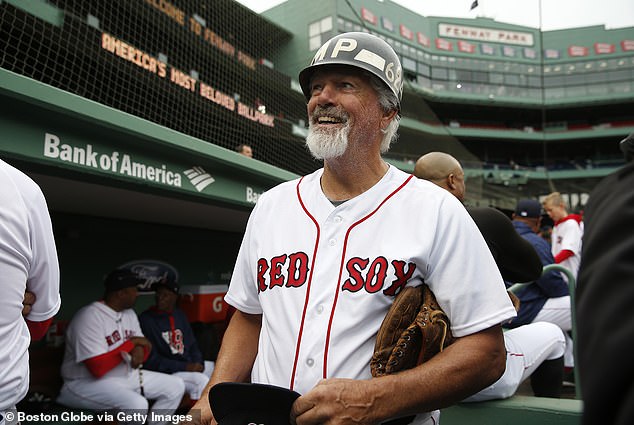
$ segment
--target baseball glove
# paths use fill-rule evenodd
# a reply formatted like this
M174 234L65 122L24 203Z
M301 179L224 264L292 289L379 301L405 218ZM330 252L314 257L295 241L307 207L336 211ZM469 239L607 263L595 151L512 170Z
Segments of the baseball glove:
M451 333L449 319L437 302L434 295L427 285L423 284L417 287L406 287L397 295L378 332L373 355L370 363L371 373L374 378L414 367L428 360L453 342L454 338Z

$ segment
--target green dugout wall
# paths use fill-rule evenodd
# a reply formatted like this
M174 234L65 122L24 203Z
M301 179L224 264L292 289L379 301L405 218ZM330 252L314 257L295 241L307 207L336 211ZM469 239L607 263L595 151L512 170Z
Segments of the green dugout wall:
M0 157L26 172L42 187L51 211L60 260L63 303L60 318L67 319L82 305L101 296L101 278L112 268L130 260L153 259L167 262L178 268L183 284L227 283L249 213L261 193L279 183L297 177L291 173L220 147L185 135L0 68Z

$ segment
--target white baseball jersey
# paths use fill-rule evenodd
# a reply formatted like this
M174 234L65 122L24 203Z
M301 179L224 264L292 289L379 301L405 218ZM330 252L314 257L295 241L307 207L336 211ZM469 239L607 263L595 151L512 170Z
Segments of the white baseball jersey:
M574 215L570 215L557 222L553 228L551 235L551 251L554 257L563 250L569 250L575 254L560 263L560 264L570 270L576 280L580 263L583 231L583 222L577 222ZM567 279L564 274L564 278Z
M258 351L252 372L252 381L282 386L306 394L320 379L334 377L364 379L371 378L369 366L377 331L398 290L406 285L416 286L426 281L449 317L454 335L460 337L491 327L516 315L496 265L483 238L462 204L448 192L426 181L421 181L391 166L385 176L368 191L335 207L324 195L320 187L321 169L299 180L283 183L260 197L249 219L225 301L248 314L263 314Z
M46 202L41 190L32 179L0 159L0 290L1 294L0 299L0 411L12 407L26 395L29 383L28 347L31 339L26 323L22 316L24 295L26 289L36 294L36 301L27 319L39 322L47 320L54 316L60 308L59 279L58 261L51 223Z
M182 379L178 376L131 367L128 361L123 361L98 379L94 378L84 363L84 360L115 350L132 337L143 336L136 314L131 308L118 313L102 302L98 301L85 306L75 314L66 332L66 346L61 372L64 382L56 402L65 406L82 409L106 410L110 409L121 410L141 415L142 421L147 415L147 425L164 424L155 414L169 415L176 410L180 403L185 390L185 385ZM144 390L141 395L141 382ZM150 406L147 400L153 400Z
M95 301L79 310L72 319L66 332L66 346L61 370L61 374L64 380L94 378L83 362L85 360L112 351L134 336L143 336L136 313L132 309L128 309L118 312L114 310L101 301ZM101 378L128 376L132 369L126 362L122 362Z

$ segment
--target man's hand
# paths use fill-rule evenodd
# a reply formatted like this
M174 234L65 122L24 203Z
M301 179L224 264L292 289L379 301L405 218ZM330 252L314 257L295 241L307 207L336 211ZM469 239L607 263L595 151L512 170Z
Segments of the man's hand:
M34 293L27 290L26 289L24 297L23 302L22 316L25 317L29 314L35 301L36 301L36 297Z
M148 350L151 350L152 346L151 342L146 338L145 337L141 337L135 336L136 337L131 337L130 340L135 346L147 347Z
M190 421L181 422L179 425L217 425L210 408L208 398L208 394L206 391L197 402L193 406L188 413L193 419Z
M138 368L143 362L145 358L145 351L151 351L152 345L148 339L144 337L135 336L130 338L130 340L134 345L134 347L130 353L131 357L131 366L134 368Z
M368 425L381 423L381 419L373 416L374 411L373 407L376 397L372 392L369 380L357 380L333 378L320 381L316 386L307 393L296 400L291 410L291 423L299 425L347 425L357 425L361 424Z
M143 347L140 345L136 345L132 350L130 353L131 357L131 366L134 368L138 368L143 362L145 356L145 352Z
M186 371L191 372L203 372L204 370L204 365L200 363L187 363L186 367Z

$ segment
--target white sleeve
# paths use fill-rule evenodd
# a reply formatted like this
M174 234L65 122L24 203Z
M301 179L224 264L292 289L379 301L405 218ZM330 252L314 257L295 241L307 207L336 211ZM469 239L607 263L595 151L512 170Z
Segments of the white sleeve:
M72 336L72 340L75 357L77 364L85 360L105 353L115 348L109 347L104 334L104 318L89 306L81 310L73 319L72 328L73 326Z
M39 186L28 176L14 167L5 167L7 171L17 188L27 211L31 254L27 272L28 274L26 285L27 290L35 294L36 300L27 319L33 321L44 321L51 318L58 312L61 302L59 290L60 278L58 260L52 225L46 200Z
M516 313L508 296L501 274L481 233L463 205L450 195L444 199L440 206L440 211L428 268L423 278L435 294L439 304L448 315L454 335L458 337L474 333L496 325L514 317Z
M256 259L252 259L254 251L252 237L254 228L257 228L258 213L263 202L266 202L266 193L260 197L249 218L245 232L236 261L227 293L224 298L226 302L239 310L249 314L262 314L262 308L260 304L258 294L257 271L253 265L258 264Z
M570 250L575 254L580 255L581 253L582 228L577 221L570 219L560 224L561 228L559 234L561 237L561 243L560 250Z
M34 321L43 321L53 317L58 311L61 305L60 288L60 278L58 260L52 225L44 195L38 188L38 192L33 194L31 202L27 204L30 208L29 218L32 237L33 258L27 282L27 289L35 294L36 300L27 319Z

